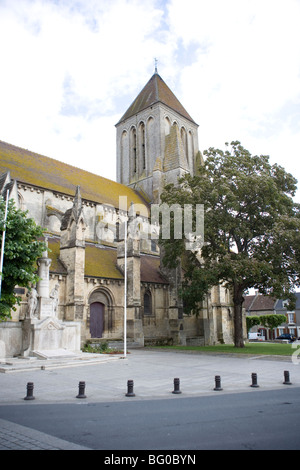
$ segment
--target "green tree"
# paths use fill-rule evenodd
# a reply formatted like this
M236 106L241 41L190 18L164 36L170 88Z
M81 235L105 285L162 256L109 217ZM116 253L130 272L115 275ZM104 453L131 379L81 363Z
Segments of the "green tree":
M45 243L39 240L43 235L43 231L41 227L37 226L34 220L27 217L27 213L15 207L14 201L10 200L8 206L5 240L4 261L3 266L1 292L0 309L0 321L5 320L11 317L11 310L15 310L15 305L20 302L20 298L14 291L16 286L30 288L32 284L36 283L38 279L36 272L36 259L41 256L46 247ZM0 196L0 242L1 244L5 223L5 201Z
M185 249L185 239L160 239L164 255L163 263L172 269L181 261L185 270L182 288L182 295L186 311L198 314L201 302L212 286L222 283L232 292L234 307L234 342L236 347L244 347L242 319L242 308L245 294L249 288L254 287L261 293L278 298L294 298L293 291L299 284L300 254L300 205L293 202L297 180L278 165L270 165L268 156L253 156L238 141L231 142L231 147L226 143L226 151L210 148L204 152L205 160L194 177L188 174L181 179L178 186L167 185L161 197L162 203L173 204L191 204L194 209L199 204L204 204L204 245L201 250L201 254ZM196 218L194 210L193 221L195 231Z
M247 316L246 319L247 331L249 332L252 327L260 325L273 330L287 321L286 316L282 314L265 314L267 315L253 316Z
M259 316L247 316L246 319L247 330L248 334L250 330L253 326L257 326L261 324Z

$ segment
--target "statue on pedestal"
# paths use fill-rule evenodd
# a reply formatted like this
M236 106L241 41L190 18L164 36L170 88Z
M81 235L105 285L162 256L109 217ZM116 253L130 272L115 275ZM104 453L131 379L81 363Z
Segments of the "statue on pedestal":
M26 317L29 318L37 317L38 298L38 294L36 289L33 287L27 295L28 297L28 302L27 313Z
M58 310L58 304L59 284L56 284L54 288L52 290L50 294L50 298L52 299L53 303L53 312L54 316L57 316Z

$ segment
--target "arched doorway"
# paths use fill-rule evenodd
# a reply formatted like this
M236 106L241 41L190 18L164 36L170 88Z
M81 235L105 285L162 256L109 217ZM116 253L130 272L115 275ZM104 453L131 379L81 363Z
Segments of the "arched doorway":
M90 330L91 338L102 338L104 325L104 315L105 305L102 303L98 302L94 302L90 304Z
M112 292L105 286L101 286L96 288L95 290L91 292L88 302L89 306L88 310L87 323L90 332L91 338L101 338L109 336L112 332L114 328L115 321L114 320L114 307L115 303Z

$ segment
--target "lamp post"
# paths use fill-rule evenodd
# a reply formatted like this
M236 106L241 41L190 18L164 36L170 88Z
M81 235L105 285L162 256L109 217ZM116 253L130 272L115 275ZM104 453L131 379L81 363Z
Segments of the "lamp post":
M3 265L4 253L5 240L6 228L6 224L8 208L9 193L9 189L6 194L6 204L5 208L4 225L2 236L1 256L0 263L0 300L1 298L2 278Z
M127 215L126 213L125 220L125 224L124 245L124 294L124 358L126 358L127 354Z

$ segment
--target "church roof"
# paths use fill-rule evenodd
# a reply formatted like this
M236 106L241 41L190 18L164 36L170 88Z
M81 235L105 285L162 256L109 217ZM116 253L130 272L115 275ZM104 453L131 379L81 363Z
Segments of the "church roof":
M117 268L117 251L115 248L109 247L98 246L92 243L86 243L85 248L85 276L90 277L120 280L124 279L123 273ZM158 256L146 255L141 255L141 282L161 284L169 284L160 272L160 259ZM65 275L67 274L67 269L59 259L60 251L60 242L58 237L50 236L48 240L49 256L51 260L50 272Z
M126 186L108 179L59 161L15 146L4 142L0 140L0 175L10 171L11 178L20 182L62 193L74 197L77 186L80 185L81 194L83 199L97 203L109 204L116 208L119 208L119 196L127 196L128 208L131 202L147 206L144 199L134 190Z
M168 282L165 278L161 273L160 268L160 258L156 256L146 255L141 255L141 282L145 282L161 284L168 284Z
M123 273L117 268L117 251L115 248L107 247L100 247L93 244L86 243L85 256L85 275L89 277L106 278L118 280L124 279ZM157 256L145 255L141 255L141 282L146 282L160 284L169 284L161 274L159 269L160 263L160 258Z
M67 273L67 269L64 265L60 260L59 258L60 250L60 242L59 238L55 237L50 237L48 240L48 249L49 247L48 255L51 260L50 271L50 272L58 274L62 274L66 275Z
M99 246L92 243L86 243L85 248L85 276L90 277L120 280L124 279L123 273L117 268L117 250L112 247ZM141 257L141 282L160 284L168 284L168 282L163 276L160 271L160 258L157 256L143 254ZM52 260L50 268L50 272L53 273L67 275L67 269L60 260L60 244L59 237L49 236L48 240L49 254L49 258Z
M153 75L122 117L117 124L121 123L130 117L151 106L158 102L163 103L176 112L187 119L195 123L195 122L188 113L170 89L163 80L158 73L154 73Z
M125 278L117 266L117 250L112 248L108 248L98 247L95 245L86 243L85 252L85 275L89 277L106 278L120 280Z

